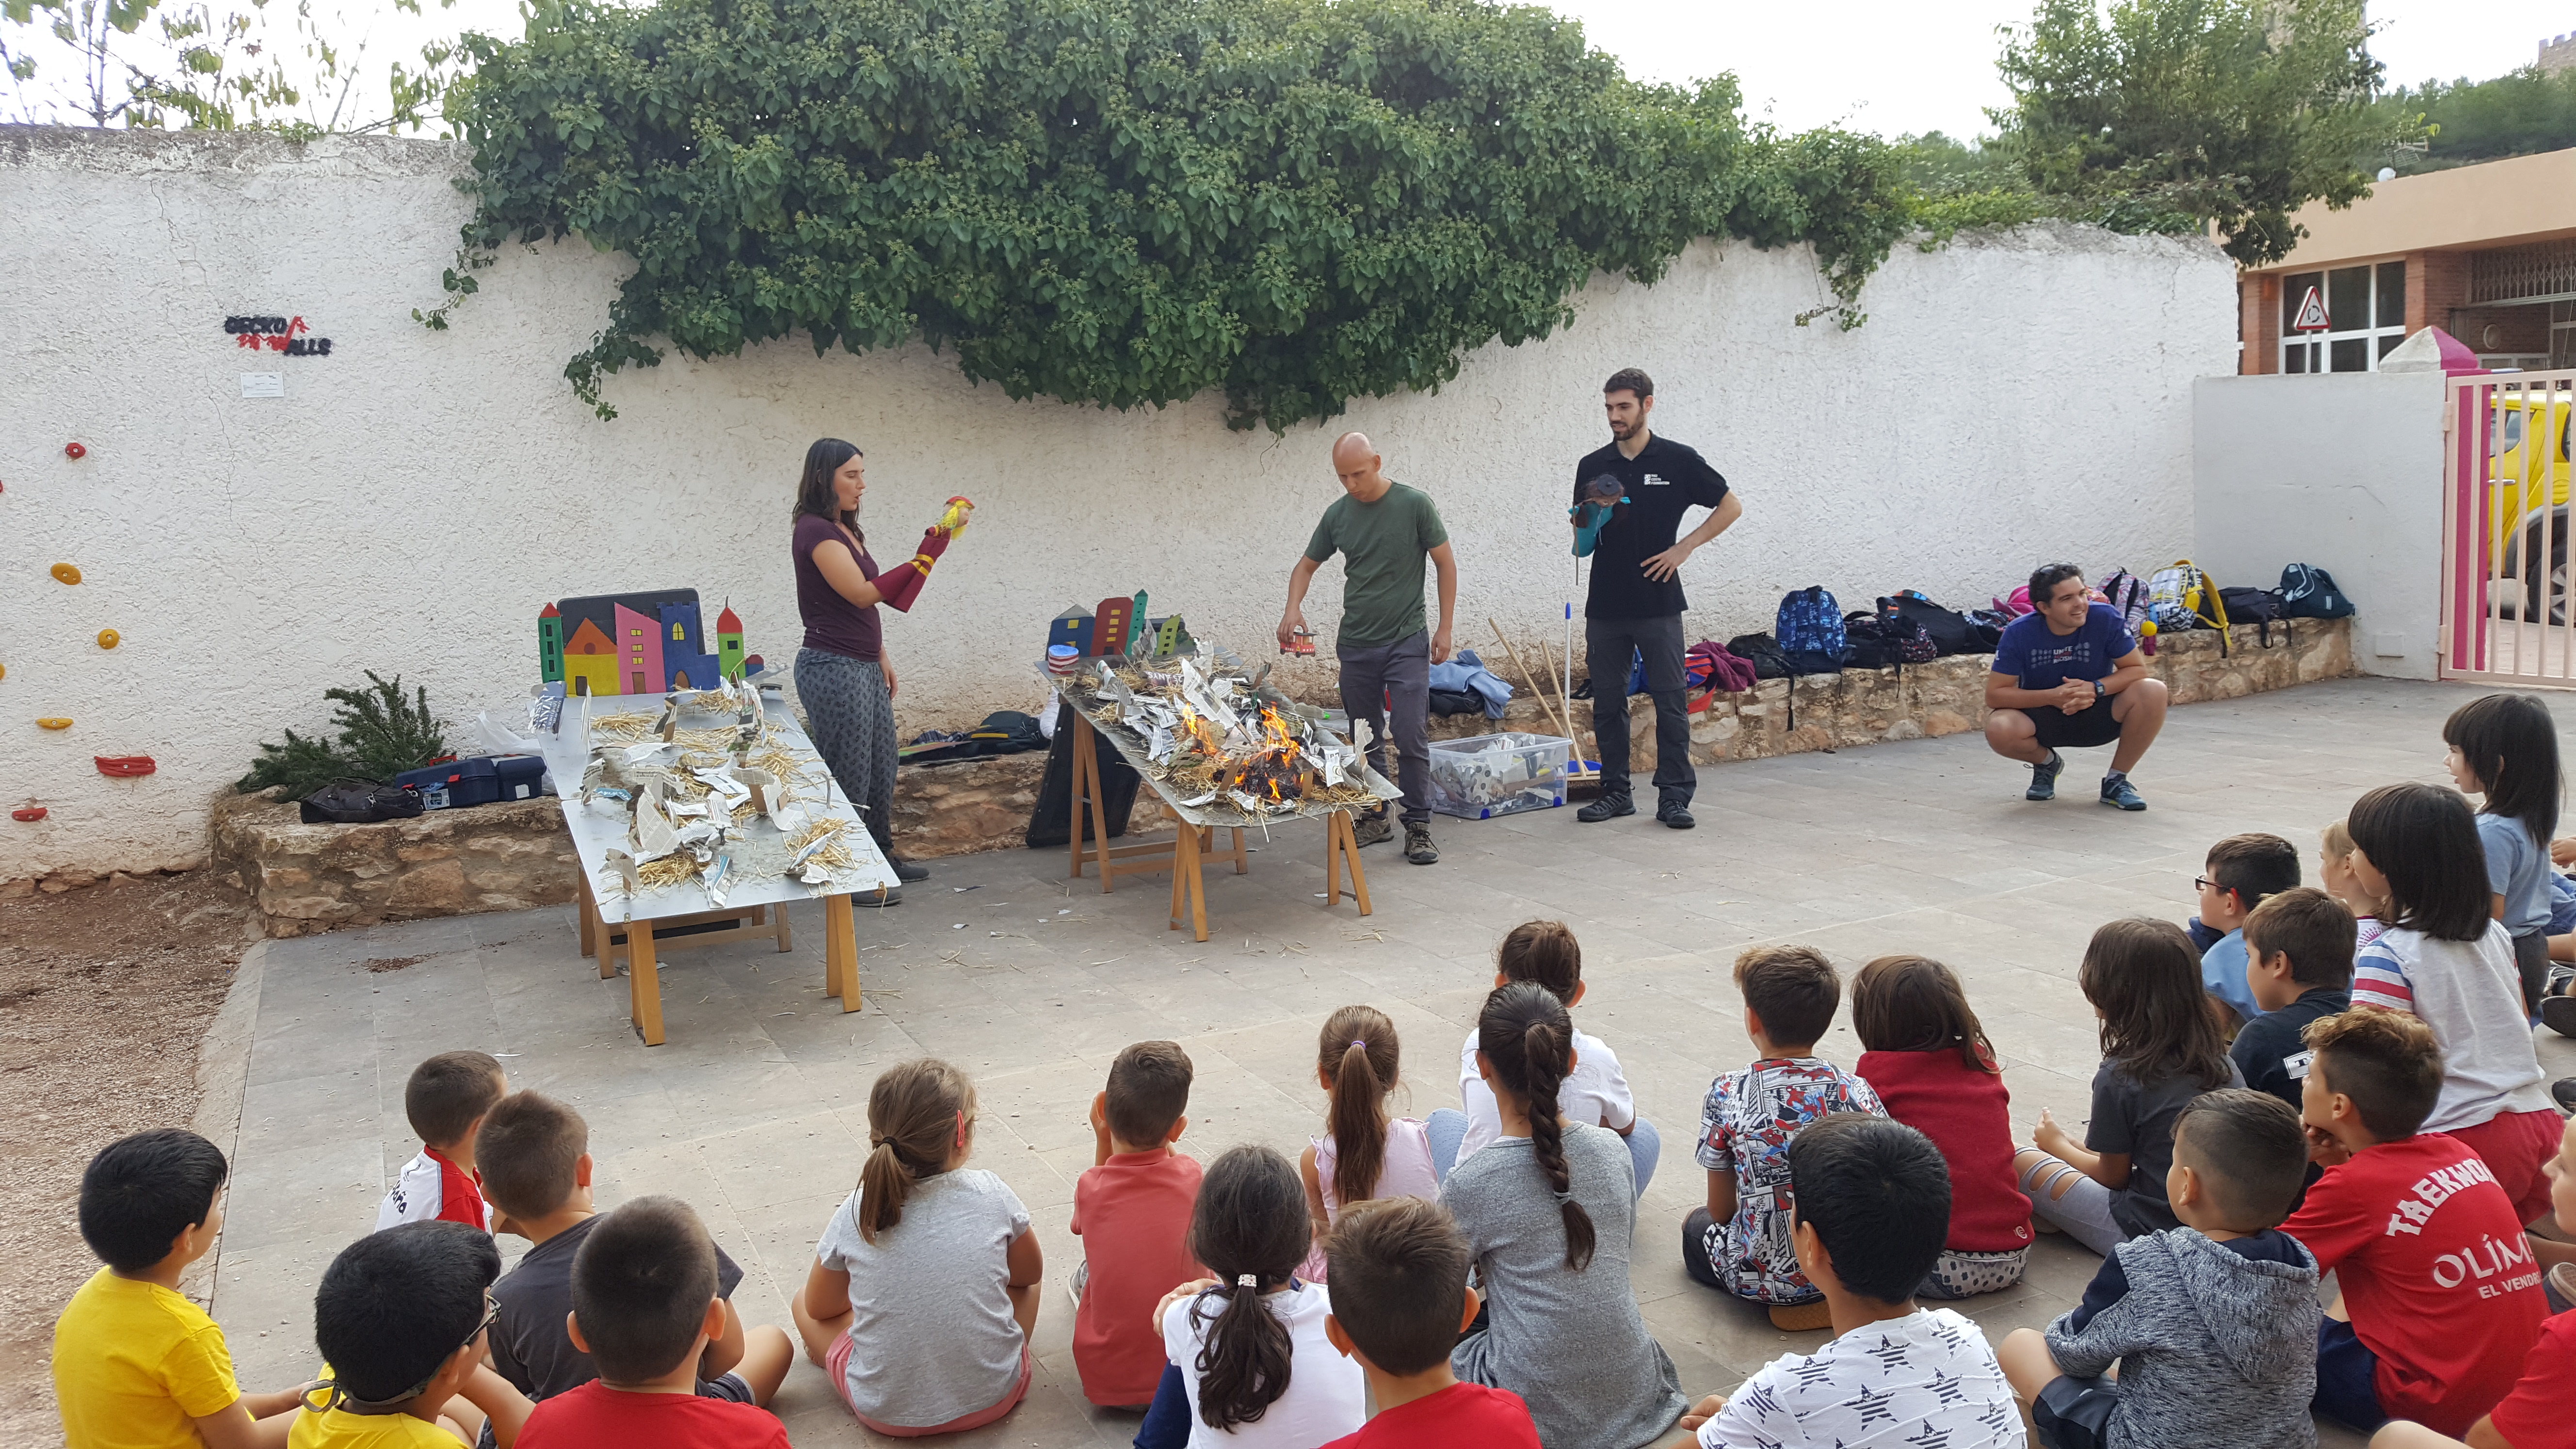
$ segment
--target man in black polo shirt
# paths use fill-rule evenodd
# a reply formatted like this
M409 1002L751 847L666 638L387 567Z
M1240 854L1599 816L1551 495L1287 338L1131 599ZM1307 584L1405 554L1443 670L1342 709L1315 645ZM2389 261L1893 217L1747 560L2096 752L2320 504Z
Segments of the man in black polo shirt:
M1605 409L1613 441L1577 464L1574 491L1577 513L1593 480L1607 475L1622 484L1625 498L1600 526L1593 552L1586 616L1587 665L1591 680L1603 793L1576 813L1586 823L1634 814L1629 773L1628 683L1633 659L1641 653L1657 717L1657 818L1672 829L1689 829L1696 776L1689 755L1681 615L1688 605L1677 572L1691 554L1729 527L1743 512L1740 500L1694 449L1652 434L1653 383L1644 371L1630 367L1616 372L1604 386ZM1711 510L1690 534L1675 541L1683 516L1694 504Z

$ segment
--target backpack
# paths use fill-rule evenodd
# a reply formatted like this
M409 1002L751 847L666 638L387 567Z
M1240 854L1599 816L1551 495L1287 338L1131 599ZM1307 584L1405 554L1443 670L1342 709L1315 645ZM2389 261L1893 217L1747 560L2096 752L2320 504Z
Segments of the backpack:
M1927 663L1939 655L1933 639L1921 623L1903 617L1855 611L1845 618L1847 668L1892 668L1908 663Z
M1845 620L1833 595L1819 585L1785 594L1776 613L1775 633L1791 672L1800 675L1839 672L1844 665L1847 643Z
M1744 660L1751 666L1756 680L1783 679L1791 677L1793 671L1777 640L1769 633L1753 633L1733 637L1725 644L1728 652Z
M1998 609L1982 609L1972 611L1965 616L1979 638L1979 652L1991 652L1998 647L2003 630L2012 622L2012 616Z
M2105 603L2119 612L2124 627L2140 641L2142 652L2151 656L2156 652L2155 636L2141 632L2140 625L2149 619L2150 592L2146 582L2124 569L2116 569L2096 590Z
M1758 679L1755 665L1716 642L1704 640L1694 646L1684 655L1687 687L1735 692L1753 689Z
M2027 584L2017 586L2007 595L1991 599L1992 611L2003 616L2007 622L2036 612L2030 602Z
M2278 592L2283 606L2283 616L2328 619L2350 617L2356 612L2352 601L2338 588L2328 571L2306 564L2294 563L2284 567Z
M2232 622L2257 622L2262 647L2270 648L2269 627L2272 622L2281 621L2288 630L2287 616L2279 593L2246 587L2218 590L2225 616Z
M299 802L300 823L370 823L419 817L427 807L418 792L359 778L342 778L319 788Z
M1910 621L1926 632L1940 656L1982 652L1990 647L1972 622L1965 616L1941 606L1918 590L1905 590L1877 601L1881 617Z
M2157 624L2160 632L2176 632L2217 625L2210 616L2217 589L2206 573L2186 558L2158 571L2150 578L2147 617Z

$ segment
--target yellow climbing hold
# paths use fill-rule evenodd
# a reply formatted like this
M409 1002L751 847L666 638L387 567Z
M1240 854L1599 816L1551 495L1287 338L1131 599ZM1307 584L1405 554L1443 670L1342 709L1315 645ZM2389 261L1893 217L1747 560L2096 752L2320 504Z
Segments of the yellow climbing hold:
M75 585L81 583L82 577L80 569L74 565L67 562L59 562L52 566L50 571L53 577L66 585Z
M68 729L73 723L72 719L65 717L41 717L36 722L44 729L56 731Z
M97 636L97 644L103 649L115 649L121 641L121 635L115 629L104 629Z

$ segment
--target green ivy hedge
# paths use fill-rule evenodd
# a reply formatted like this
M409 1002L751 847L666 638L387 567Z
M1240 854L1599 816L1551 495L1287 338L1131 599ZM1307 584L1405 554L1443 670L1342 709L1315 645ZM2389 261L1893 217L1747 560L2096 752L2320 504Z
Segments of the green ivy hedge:
M1686 91L1633 83L1571 23L1542 10L1446 0L666 0L650 6L546 0L518 43L468 37L475 69L450 95L449 116L473 148L477 210L431 326L441 326L498 244L579 234L638 263L598 336L565 373L604 418L601 382L624 366L659 362L658 339L700 358L796 333L855 353L923 338L1009 394L1132 409L1223 388L1237 428L1334 416L1354 397L1437 388L1477 345L1538 339L1571 321L1570 297L1597 269L1651 282L1695 236L1737 236L1766 247L1813 242L1839 304L1816 309L1856 326L1858 287L1909 226L1899 165L1884 143L1831 131L1784 137L1745 127L1731 78Z

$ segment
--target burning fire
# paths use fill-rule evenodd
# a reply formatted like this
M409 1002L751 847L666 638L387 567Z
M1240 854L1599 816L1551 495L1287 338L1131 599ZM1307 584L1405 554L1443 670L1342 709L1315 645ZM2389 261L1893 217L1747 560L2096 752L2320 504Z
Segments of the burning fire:
M1270 803L1282 803L1303 797L1307 777L1302 748L1293 732L1273 708L1265 704L1259 715L1260 739L1255 751L1238 770L1243 789L1265 792Z

